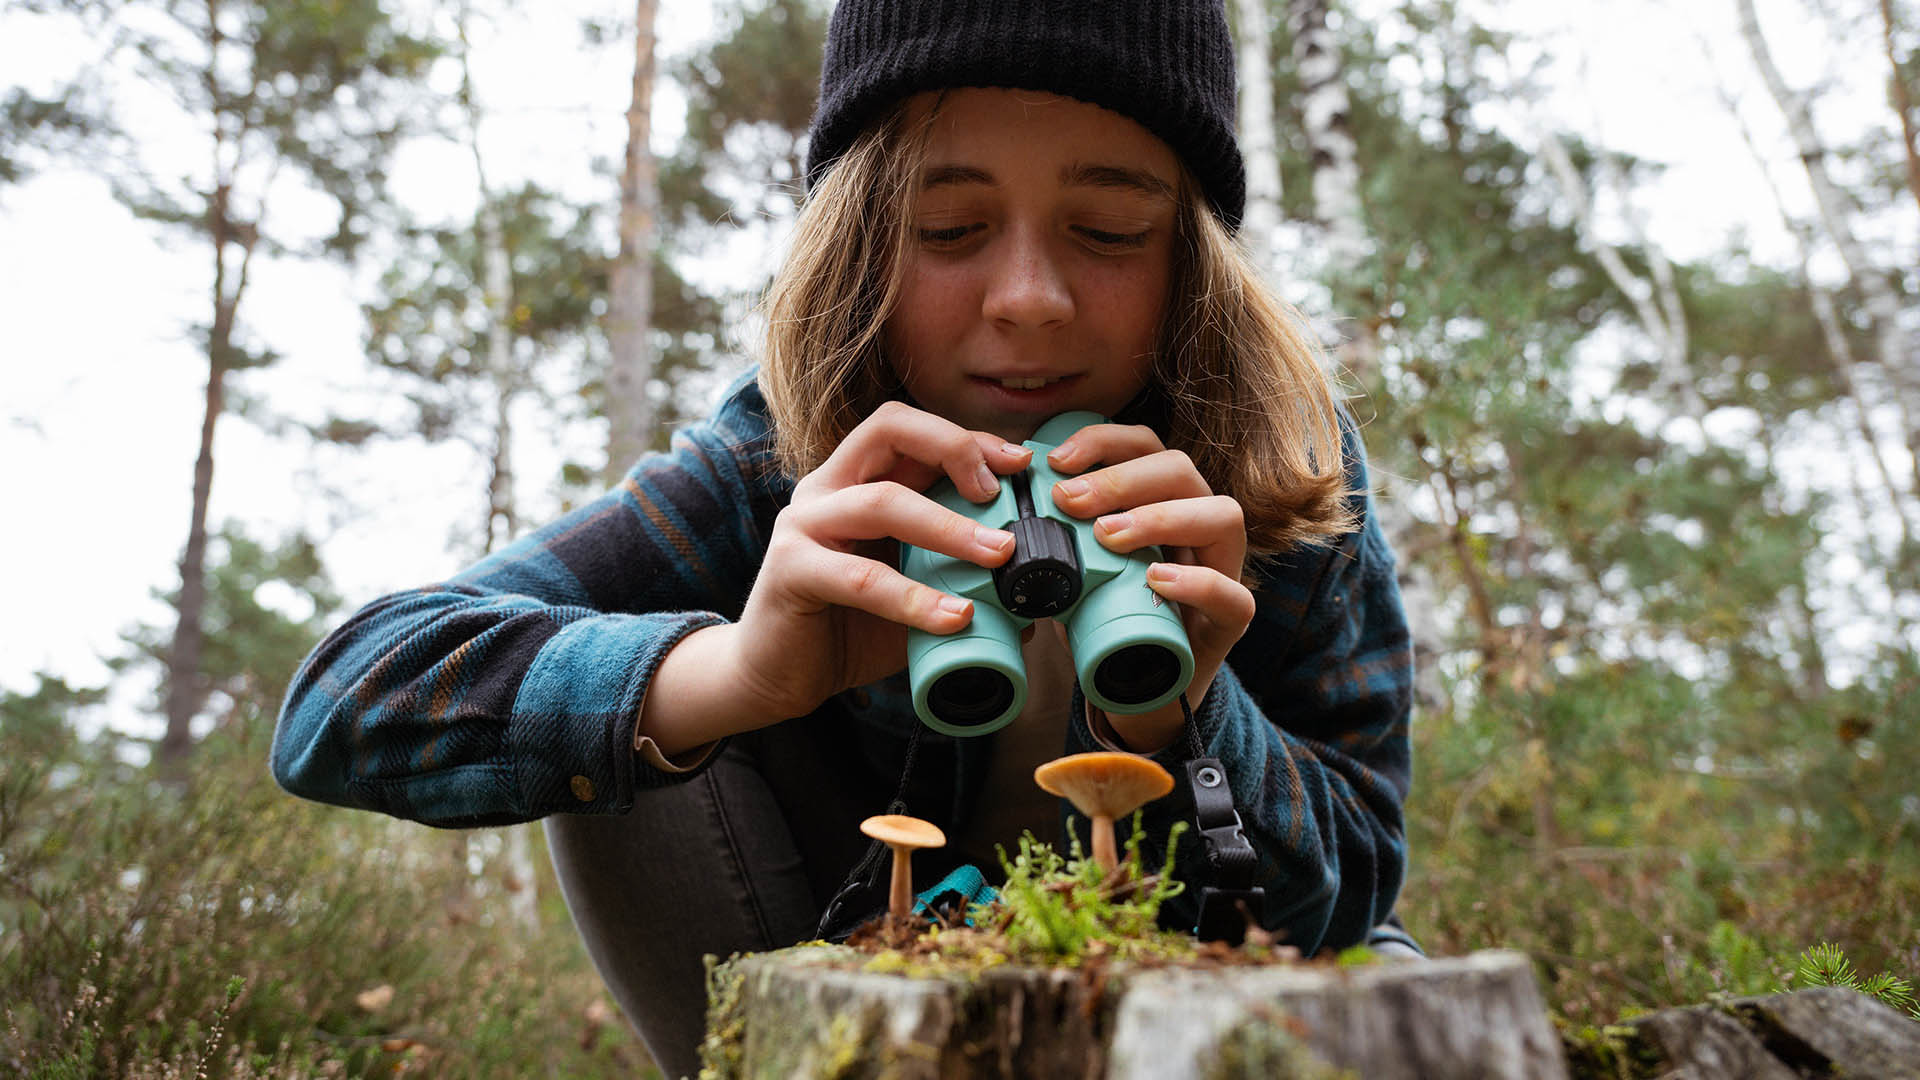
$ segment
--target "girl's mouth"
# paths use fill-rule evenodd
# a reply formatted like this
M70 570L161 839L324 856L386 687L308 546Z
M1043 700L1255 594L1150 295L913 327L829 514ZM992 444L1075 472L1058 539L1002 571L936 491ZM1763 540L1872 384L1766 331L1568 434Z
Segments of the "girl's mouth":
M1024 413L1060 411L1062 404L1077 386L1080 375L1058 376L1000 377L971 376L970 381L984 391L989 401L996 407Z

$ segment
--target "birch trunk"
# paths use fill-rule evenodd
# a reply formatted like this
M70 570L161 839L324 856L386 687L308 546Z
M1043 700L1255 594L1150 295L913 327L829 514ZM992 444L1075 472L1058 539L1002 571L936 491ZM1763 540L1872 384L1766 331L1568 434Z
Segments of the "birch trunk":
M1910 410L1920 397L1899 316L1899 301L1885 271L1874 264L1853 233L1846 198L1833 181L1825 163L1826 150L1815 128L1805 95L1792 91L1774 62L1751 0L1735 0L1742 34L1771 97L1782 112L1813 191L1821 222L1838 250L1852 280L1865 296L1867 309L1875 321L1880 362ZM1907 437L1908 449L1920 467L1920 433L1910 423Z
M1304 132L1312 155L1312 187L1316 219L1327 227L1328 253L1332 269L1338 273L1350 272L1365 254L1365 233L1359 191L1357 144L1350 128L1351 103L1343 75L1342 54L1337 38L1327 26L1328 0L1293 0L1288 7L1293 56L1301 83Z
M1271 22L1265 0L1235 0L1239 55L1239 137L1247 171L1247 205L1240 233L1252 258L1263 271L1272 272L1275 268L1273 243L1279 222L1282 189L1273 113Z
M1860 367L1845 333L1832 291L1818 284L1811 271L1814 243L1811 227L1794 217L1770 166L1731 94L1722 87L1719 91L1721 103L1735 123L1786 228L1796 237L1800 279L1807 290L1841 397L1845 398L1854 416L1854 428L1881 481L1884 497L1898 517L1904 550L1911 548L1916 532L1907 507L1906 492L1897 481L1873 425L1866 393L1854 375ZM1889 395L1912 429L1912 416L1896 391ZM1920 492L1920 475L1916 475L1914 491ZM1862 500L1862 513L1869 511Z
M655 0L638 0L636 7L635 60L621 196L619 257L611 274L607 331L610 353L606 390L609 429L608 455L602 478L611 485L648 448L653 436L654 415L648 391L656 364L650 338L653 251L656 243L658 208L657 167L649 146L651 101L655 74Z
M1594 222L1593 200L1587 185L1558 136L1542 127L1538 136L1540 152L1561 189L1574 216L1577 232L1594 254L1616 288L1628 299L1643 328L1655 344L1661 359L1662 379L1684 413L1697 423L1706 413L1688 368L1688 328L1670 266L1660 248L1650 240L1639 220L1634 221L1636 240L1646 254L1655 280L1653 284L1631 271L1615 246L1600 236ZM1623 199L1627 193L1616 169L1603 169L1603 175L1615 177Z

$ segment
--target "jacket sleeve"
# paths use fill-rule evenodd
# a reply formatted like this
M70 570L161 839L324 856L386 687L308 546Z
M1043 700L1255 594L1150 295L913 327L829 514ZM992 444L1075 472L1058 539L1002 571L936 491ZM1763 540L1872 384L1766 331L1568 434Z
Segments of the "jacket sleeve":
M738 616L773 513L764 406L749 375L736 384L715 417L676 433L671 450L636 463L617 488L442 583L383 597L365 607L321 642L299 669L281 709L271 751L271 770L284 789L303 797L449 827L525 822L554 812L620 813L630 809L636 790L683 781L698 769L676 770L637 736L637 720L650 680L664 655L688 633Z
M1364 942L1371 928L1389 916L1403 880L1406 860L1403 808L1410 780L1409 724L1413 681L1411 645L1390 549L1371 511L1364 452L1356 432L1345 431L1349 483L1362 527L1331 548L1300 550L1261 582L1254 621L1229 655L1194 715L1199 744L1224 766L1244 830L1260 860L1254 881L1266 895L1262 924L1305 953ZM1191 927L1198 914L1199 887L1210 882L1203 845L1191 821L1178 844L1175 873L1188 887L1168 903L1166 917ZM1175 796L1149 803L1143 823L1161 853L1173 821L1192 812L1183 796L1190 743L1183 737L1154 756L1177 779ZM1077 689L1069 750L1100 749Z

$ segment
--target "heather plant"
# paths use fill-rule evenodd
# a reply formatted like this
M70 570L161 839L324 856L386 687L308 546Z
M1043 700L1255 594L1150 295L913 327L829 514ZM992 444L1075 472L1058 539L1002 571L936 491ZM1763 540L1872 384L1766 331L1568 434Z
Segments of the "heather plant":
M1661 673L1651 665L1590 663L1529 693L1479 699L1468 707L1424 713L1415 726L1417 776L1407 810L1412 868L1398 910L1431 952L1449 956L1491 946L1523 950L1534 959L1550 1004L1572 1024L1602 1025L1635 1012L1808 984L1792 979L1802 948L1831 941L1863 969L1909 979L1920 967L1920 803L1911 792L1911 747L1920 733L1911 659L1896 659L1859 685L1807 704Z
M25 709L0 710L0 1003L0 1073L44 1078L135 1077L363 1076L414 1071L461 1076L589 1076L642 1073L646 1056L605 1002L550 880L540 883L543 902L532 925L510 914L509 887L534 887L503 880L497 833L446 833L299 801L277 790L265 766L267 721L258 715L234 716L199 745L187 787L158 783L119 737L51 742L43 728L19 722Z

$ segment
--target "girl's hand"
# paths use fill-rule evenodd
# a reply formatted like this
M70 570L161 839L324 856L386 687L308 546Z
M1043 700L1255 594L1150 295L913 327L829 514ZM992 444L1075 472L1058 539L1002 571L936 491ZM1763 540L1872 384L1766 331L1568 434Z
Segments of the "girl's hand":
M1059 472L1079 474L1057 484L1052 494L1057 508L1080 519L1095 518L1095 537L1109 549L1123 554L1157 543L1169 560L1149 567L1148 585L1161 595L1179 604L1196 665L1187 695L1196 710L1230 649L1242 637L1255 612L1255 597L1240 580L1248 542L1242 509L1231 496L1216 495L1184 452L1166 449L1150 427L1107 424L1084 428L1049 453L1047 463ZM1132 716L1108 715L1108 721L1129 749L1149 754L1171 743L1185 720L1178 700L1153 712Z
M888 402L856 427L825 462L796 485L791 504L778 515L763 563L733 637L728 676L737 680L747 715L763 724L809 713L831 695L894 673L905 666L907 626L947 634L968 624L973 603L914 581L896 570L896 540L993 568L1004 562L1013 548L1012 533L984 527L926 497L922 492L944 474L965 497L983 503L998 493L999 477L1027 467L1032 452L898 402Z

